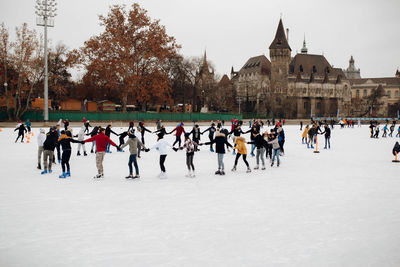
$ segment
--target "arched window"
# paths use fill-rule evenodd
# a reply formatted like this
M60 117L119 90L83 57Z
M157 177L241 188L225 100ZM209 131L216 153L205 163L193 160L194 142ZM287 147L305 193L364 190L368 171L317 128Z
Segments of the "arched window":
M387 94L388 98L391 98L391 91L389 90L388 89Z
M360 92L357 88L356 93L356 98L359 98L360 96Z
M367 90L365 88L363 91L363 97L367 97Z
M399 96L399 91L397 89L395 92L395 97L398 98Z

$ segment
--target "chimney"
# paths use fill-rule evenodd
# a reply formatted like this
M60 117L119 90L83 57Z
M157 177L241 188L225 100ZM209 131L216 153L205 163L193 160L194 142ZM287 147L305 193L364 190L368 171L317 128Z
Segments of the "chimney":
M289 44L289 28L286 28L287 41Z

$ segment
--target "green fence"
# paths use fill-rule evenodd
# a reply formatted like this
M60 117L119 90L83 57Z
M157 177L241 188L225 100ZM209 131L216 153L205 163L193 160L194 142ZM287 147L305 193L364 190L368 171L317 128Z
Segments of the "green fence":
M243 115L220 113L144 113L130 112L126 113L118 112L85 112L87 113L79 112L49 112L49 121L57 121L60 119L67 119L71 121L81 121L84 116L87 120L96 121L110 121L121 120L125 121L138 120L155 120L160 119L164 121L194 121L192 120L200 121L223 120L229 121L233 118L241 119ZM23 120L29 119L32 121L43 121L43 112L33 112L26 112L23 117ZM6 112L0 112L0 120L6 120L7 116Z

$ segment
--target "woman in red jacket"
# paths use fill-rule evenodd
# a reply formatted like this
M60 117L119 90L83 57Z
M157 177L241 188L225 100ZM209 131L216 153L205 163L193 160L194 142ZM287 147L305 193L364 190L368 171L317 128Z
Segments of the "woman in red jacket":
M100 178L104 177L103 167L102 163L106 152L107 142L115 147L117 147L117 146L109 137L104 134L105 130L104 128L100 127L99 132L98 134L84 141L85 142L91 142L95 141L96 145L96 165L98 170L98 174L93 178Z

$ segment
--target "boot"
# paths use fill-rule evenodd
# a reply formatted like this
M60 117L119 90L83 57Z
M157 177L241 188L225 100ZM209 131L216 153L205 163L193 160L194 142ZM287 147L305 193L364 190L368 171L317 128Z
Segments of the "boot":
M277 162L277 167L279 167L280 163L279 159Z
M66 173L64 172L63 171L62 175L59 176L59 178L64 178L65 180L66 176Z
M70 177L71 175L70 171L68 170L66 173L66 177Z
M274 164L274 161L271 162L271 168Z
M253 168L256 170L259 169L259 165L256 165L257 166Z
M210 152L214 152L214 150L211 146L210 151Z
M43 174L41 175L46 174L48 173L46 169L40 173Z
M41 169L41 165L42 164L38 163L37 169Z
M225 175L225 174L224 170L221 170L220 175Z
M221 173L219 169L215 172L215 175L220 175Z

